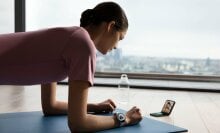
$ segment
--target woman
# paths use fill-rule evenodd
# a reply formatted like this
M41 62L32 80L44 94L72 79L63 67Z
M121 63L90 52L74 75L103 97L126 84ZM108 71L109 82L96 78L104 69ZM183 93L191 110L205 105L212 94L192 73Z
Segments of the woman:
M124 115L118 113L112 116L104 116L88 114L87 112L93 112L97 113L102 112L112 112L116 107L115 103L110 99L100 103L94 104L87 104L88 90L93 84L96 61L96 49L104 54L117 47L117 43L124 38L125 35L128 28L128 22L125 13L119 5L113 2L104 2L99 4L93 9L89 9L83 12L80 21L80 27L65 27L46 29L37 31L17 33L0 35L0 84L9 85L26 85L41 84L41 90L42 108L45 115L53 115L68 114L68 126L72 132L90 132L103 130L123 126L136 124L141 121L142 117L138 107L134 107L131 109ZM64 102L56 101L56 82L64 79L68 77L69 90L68 103Z

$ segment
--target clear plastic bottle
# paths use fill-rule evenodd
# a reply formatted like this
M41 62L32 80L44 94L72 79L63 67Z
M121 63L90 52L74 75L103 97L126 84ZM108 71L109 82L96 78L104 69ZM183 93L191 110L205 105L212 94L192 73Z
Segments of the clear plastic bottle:
M118 99L119 97L119 104L120 108L128 108L129 100L129 93L130 87L128 77L126 74L122 74L118 84L118 89L119 93L117 94L119 94Z

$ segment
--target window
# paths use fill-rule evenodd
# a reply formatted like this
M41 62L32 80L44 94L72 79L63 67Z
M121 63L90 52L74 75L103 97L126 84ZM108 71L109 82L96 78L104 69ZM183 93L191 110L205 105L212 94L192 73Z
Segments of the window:
M127 15L129 22L129 30L124 40L119 43L119 48L104 56L98 54L97 65L97 72L111 72L109 73L120 72L142 74L165 74L211 76L220 76L220 37L220 10L218 7L220 6L220 2L215 0L177 0L146 0L130 1L116 0L124 9ZM94 7L101 0L88 0L78 1L66 0L65 2L58 0L49 1L35 0L30 1L26 1L27 30L33 30L57 26L66 26L79 25L79 21L81 12L88 8Z
M14 0L0 0L0 4L1 2L0 7L0 34L7 33L15 32L14 31Z

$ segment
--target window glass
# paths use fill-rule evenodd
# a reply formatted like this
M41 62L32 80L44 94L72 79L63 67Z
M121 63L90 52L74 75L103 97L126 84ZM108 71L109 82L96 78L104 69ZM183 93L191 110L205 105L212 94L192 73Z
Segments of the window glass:
M0 34L7 33L15 32L14 31L14 0L0 0L0 4L1 2L0 7Z
M120 42L118 49L113 51L105 56L98 54L97 65L97 72L120 72L143 73L177 74L196 75L220 75L220 16L220 1L216 0L142 0L134 1L114 0L123 7L127 15L129 22L129 28L125 39ZM27 30L33 30L57 26L66 26L79 25L80 14L86 9L94 7L98 3L103 1L99 0L81 0L83 1L67 0L65 2L58 0L33 0L29 1L27 0L27 13L26 11L27 19Z

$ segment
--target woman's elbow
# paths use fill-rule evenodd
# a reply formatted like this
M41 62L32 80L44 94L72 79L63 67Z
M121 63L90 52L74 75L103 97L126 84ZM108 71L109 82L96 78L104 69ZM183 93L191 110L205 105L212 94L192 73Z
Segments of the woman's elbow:
M47 108L42 108L42 113L43 111L44 116L48 116L53 115L53 111L52 113L51 109Z
M42 111L45 116L48 116L55 115L54 110L54 109L53 105L42 105Z
M85 122L81 122L74 120L68 119L68 126L71 132L72 133L77 133L84 132L82 133L89 132L90 132L92 131L88 131L87 127L86 126Z

